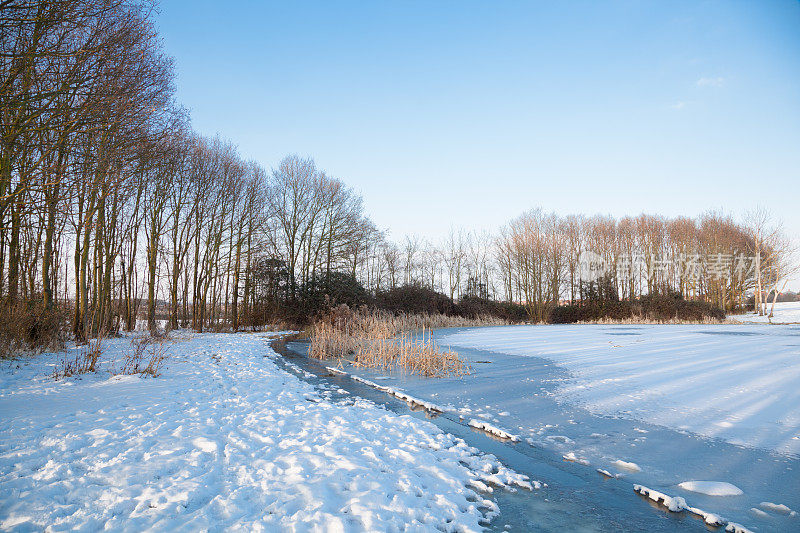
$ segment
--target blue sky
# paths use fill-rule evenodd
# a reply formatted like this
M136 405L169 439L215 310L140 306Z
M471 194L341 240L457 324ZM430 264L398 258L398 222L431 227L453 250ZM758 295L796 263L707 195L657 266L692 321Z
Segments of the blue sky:
M241 154L271 168L287 153L313 156L320 167L362 192L369 215L397 240L409 232L441 237L452 225L491 230L527 209L538 206L561 213L696 215L711 208L738 213L759 204L769 206L796 237L800 228L800 1L785 1L449 2L286 2L163 0L157 19L167 52L177 59L178 99L191 110L195 129L209 135L218 133L238 144Z

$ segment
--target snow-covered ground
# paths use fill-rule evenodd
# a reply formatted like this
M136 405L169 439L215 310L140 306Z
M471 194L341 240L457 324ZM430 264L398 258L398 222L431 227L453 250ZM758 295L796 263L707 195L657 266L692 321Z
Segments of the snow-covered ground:
M371 530L479 530L486 519L494 515L494 504L488 496L492 486L530 487L526 479L427 421L394 414L365 400L334 401L318 389L279 369L263 334L205 335L183 337L171 347L171 359L160 378L114 377L107 373L55 381L51 376L58 361L53 354L0 363L0 529L21 531L50 530L199 530L208 529L332 531ZM106 356L112 358L126 348L127 338L109 341Z
M474 427L490 427L519 438L521 444L551 451L565 462L594 471L603 483L625 483L646 488L647 494L668 495L677 507L709 520L743 525L758 531L800 531L800 494L792 488L800 486L800 325L725 324L721 325L599 325L519 326L442 330L435 334L436 342L459 352L474 367L472 376L427 380L397 373L382 374L342 365L350 375L438 406L445 414L455 414Z
M749 313L738 315L733 315L728 318L732 320L745 323L764 323L785 324L795 323L800 324L800 302L776 302L774 308L773 317L769 318L769 313L772 309L771 303L767 308L767 315L760 315L753 313Z

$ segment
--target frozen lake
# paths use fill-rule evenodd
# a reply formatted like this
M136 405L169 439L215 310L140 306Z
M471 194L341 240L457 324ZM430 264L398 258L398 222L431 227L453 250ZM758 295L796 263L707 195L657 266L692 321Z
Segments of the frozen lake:
M628 485L631 499L641 505L631 488L635 483L686 500L687 504L759 531L799 531L800 521L791 511L800 509L800 430L800 325L567 325L563 326L518 326L436 331L438 343L453 348L472 364L475 373L463 379L421 379L397 374L385 375L344 366L344 370L385 386L394 387L469 421L489 424L521 438L521 443L556 454L562 461L594 473L601 468L613 478L596 482Z

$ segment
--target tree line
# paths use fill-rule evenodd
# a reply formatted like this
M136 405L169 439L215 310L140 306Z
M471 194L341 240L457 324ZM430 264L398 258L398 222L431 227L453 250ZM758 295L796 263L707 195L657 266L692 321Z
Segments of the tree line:
M410 283L434 289L454 300L461 298L492 300L519 304L525 308L528 319L534 322L546 322L552 309L560 305L579 304L596 295L602 282L618 299L633 302L646 295L661 294L706 303L725 312L742 310L750 305L761 314L766 314L798 267L794 246L766 208L759 208L745 214L738 220L728 214L709 212L696 217L668 217L646 214L616 218L606 215L561 215L536 208L513 219L493 235L452 230L442 242L434 244L412 236L399 245L384 244L384 249L396 259L383 262L389 287ZM402 277L399 281L390 267L400 262Z
M753 293L763 314L767 293L778 294L780 285L794 269L791 245L763 208L748 214L743 222L737 222L729 215L711 212L695 218L683 217L670 218L646 214L618 219L608 216L560 216L535 209L513 220L502 230L497 242L497 263L505 298L525 302L532 320L543 321L549 308L560 303L574 303L585 298L585 292L598 277L586 272L587 261L591 261L611 283L621 299L634 300L648 294L678 294L685 298L705 301L727 311L744 308L748 294Z

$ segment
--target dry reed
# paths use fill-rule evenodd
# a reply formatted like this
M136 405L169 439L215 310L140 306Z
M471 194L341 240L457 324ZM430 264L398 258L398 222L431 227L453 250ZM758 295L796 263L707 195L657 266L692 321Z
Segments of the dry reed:
M345 306L338 306L326 318L315 323L312 329L310 353L312 357L320 359L337 358L347 358L357 367L377 368L384 371L402 369L412 374L427 377L463 376L471 373L471 368L461 360L456 352L440 349L432 339L431 330L437 327L460 327L501 323L494 319L487 320L437 315L395 315L387 312L362 310L354 312Z

